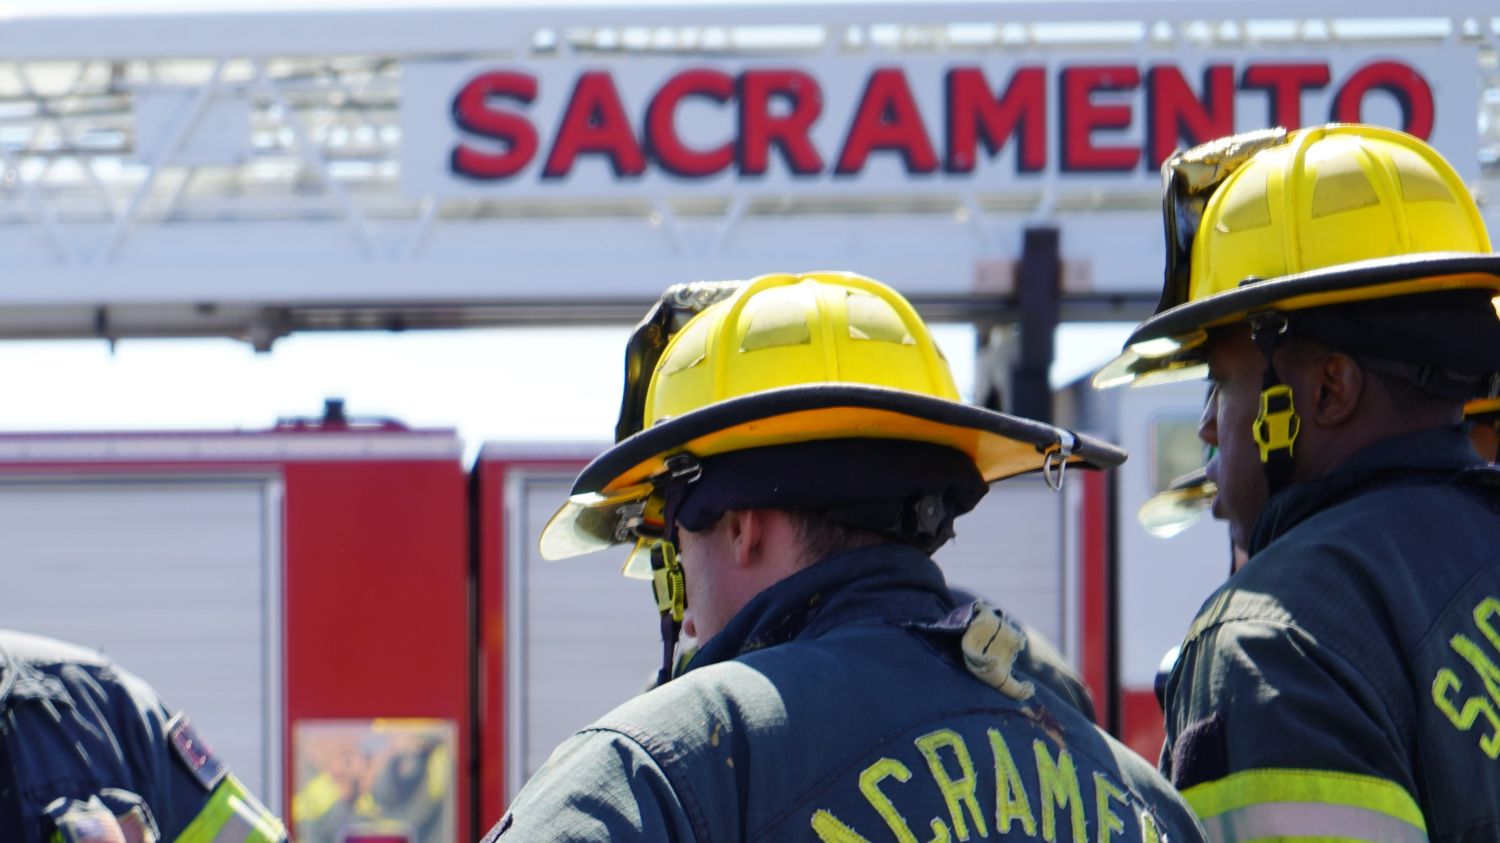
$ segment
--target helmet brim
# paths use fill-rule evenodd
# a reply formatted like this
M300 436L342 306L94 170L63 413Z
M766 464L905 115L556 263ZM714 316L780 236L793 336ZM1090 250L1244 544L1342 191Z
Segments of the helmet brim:
M665 457L685 450L701 458L745 449L821 439L882 438L923 441L952 447L968 455L988 482L1042 469L1047 453L1071 442L1067 463L1090 468L1108 468L1122 463L1126 456L1125 450L1092 437L1077 435L1054 426L953 401L889 388L854 384L805 384L760 392L722 401L659 423L620 442L585 467L575 482L573 494L610 491L645 481L663 469Z
M1169 538L1183 531L1199 519L1210 507L1213 499L1217 494L1217 485L1207 479L1206 468L1200 468L1173 480L1167 489L1148 499L1137 512L1138 521L1150 535L1160 538Z
M1117 466L1127 458L1124 449L1090 436L1075 434L1058 427L949 400L889 388L854 384L805 384L760 392L711 404L632 435L592 461L576 478L570 498L547 525L546 558L559 559L599 550L622 540L606 524L619 507L641 500L640 490L666 468L666 457L686 451L702 459L733 451L826 439L875 438L926 442L951 447L967 455L987 482L1041 470L1049 463L1095 469Z
M1373 299L1463 289L1485 289L1500 294L1500 254L1448 253L1426 253L1350 263L1266 280L1247 280L1241 287L1173 307L1142 322L1126 341L1124 350L1094 375L1094 387L1103 388L1129 383L1136 385L1200 376L1202 359L1194 350L1201 346L1209 329L1239 322L1254 313L1271 310L1292 311Z

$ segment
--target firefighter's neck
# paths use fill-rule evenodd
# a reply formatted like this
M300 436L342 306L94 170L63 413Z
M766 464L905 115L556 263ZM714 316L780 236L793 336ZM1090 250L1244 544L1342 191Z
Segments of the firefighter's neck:
M692 632L703 643L722 630L726 623L758 594L803 568L809 561L796 523L784 512L772 509L745 509L727 511L711 529L691 536L683 551L694 555L684 559L689 593L688 610L691 617Z

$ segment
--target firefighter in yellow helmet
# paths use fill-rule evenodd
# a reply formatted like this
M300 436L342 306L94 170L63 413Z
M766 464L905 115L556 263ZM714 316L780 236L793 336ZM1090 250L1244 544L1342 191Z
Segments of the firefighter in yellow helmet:
M1213 386L1198 434L1217 450L1206 469L1218 492L1212 507L1251 558L1205 603L1188 632L1166 686L1167 744L1161 763L1215 839L1491 840L1500 833L1500 569L1494 549L1500 530L1500 475L1476 455L1462 428L1465 402L1493 395L1500 366L1500 326L1490 299L1500 290L1500 266L1473 200L1454 170L1424 142L1398 132L1357 124L1235 136L1176 155L1166 163L1167 274L1160 311L1137 328L1120 356L1095 376L1098 386L1207 374Z
M544 531L542 552L553 559L619 543L636 544L626 569L652 578L664 639L661 682L566 741L526 785L486 840L640 841L1023 839L1110 835L1130 841L1202 839L1186 805L1149 766L1101 732L1050 688L1015 665L1026 638L1008 618L979 602L958 605L928 554L953 536L953 521L983 497L989 481L1040 470L1058 484L1069 467L1106 467L1124 459L1115 447L1055 427L962 404L944 360L912 307L892 289L848 272L763 276L745 283L672 288L637 330L627 352L626 390L615 446L581 471L569 501ZM700 645L685 665L673 656L679 624Z

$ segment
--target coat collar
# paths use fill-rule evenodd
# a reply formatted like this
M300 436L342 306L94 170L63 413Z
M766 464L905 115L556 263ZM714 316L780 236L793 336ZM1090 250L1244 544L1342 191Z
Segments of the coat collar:
M1360 450L1323 477L1294 484L1271 498L1252 530L1248 550L1252 556L1311 516L1349 497L1395 482L1443 482L1461 473L1487 469L1460 427L1420 431L1388 438Z
M913 548L895 544L883 544L841 552L801 570L758 594L694 655L684 670L691 670L799 638L814 638L844 624L866 620L938 620L953 609L953 601L939 568L928 556Z

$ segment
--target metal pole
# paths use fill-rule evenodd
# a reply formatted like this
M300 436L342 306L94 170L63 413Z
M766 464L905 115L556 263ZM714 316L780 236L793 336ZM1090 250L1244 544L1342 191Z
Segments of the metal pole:
M1060 233L1056 227L1031 227L1024 230L1022 255L1016 278L1020 312L1020 355L1012 374L1011 413L1050 423L1053 417L1049 370L1055 356L1054 340L1060 309L1061 261L1059 247Z

